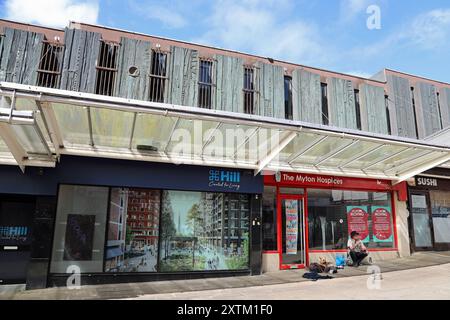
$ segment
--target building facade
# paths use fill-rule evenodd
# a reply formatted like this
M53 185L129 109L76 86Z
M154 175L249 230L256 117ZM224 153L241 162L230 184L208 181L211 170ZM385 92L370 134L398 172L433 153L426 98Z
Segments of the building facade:
M323 255L331 259L346 254L346 242L351 231L360 231L374 259L392 259L419 250L448 250L449 243L447 165L450 161L450 149L447 130L450 124L450 84L431 80L387 69L368 79L237 52L92 25L72 23L64 30L53 29L0 20L0 246L1 279L3 283L26 282L30 289L65 284L70 274L81 273L83 283L92 283L256 274L267 271L305 267Z

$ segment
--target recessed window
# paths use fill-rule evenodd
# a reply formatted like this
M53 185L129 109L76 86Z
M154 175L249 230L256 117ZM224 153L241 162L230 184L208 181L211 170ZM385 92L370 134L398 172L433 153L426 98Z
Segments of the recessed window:
M247 114L254 114L255 96L255 71L253 67L244 67L244 112Z
M200 60L199 79L199 95L198 106L201 108L211 109L212 107L213 80L213 61L204 59Z
M285 105L285 118L289 120L293 120L293 112L292 91L292 78L285 75L284 80L284 85Z
M354 92L355 105L356 121L357 128L358 130L362 130L361 118L360 99L360 94L359 90L355 89Z
M412 103L414 119L415 130L416 138L418 139L419 137L417 121L416 107L415 98L415 91L414 87L411 87L411 91Z
M325 83L321 83L321 91L322 111L322 124L325 125L329 125L329 119L328 100L328 91L327 84Z
M438 92L437 91L436 95L438 111L439 115L438 113L440 127L441 129L444 128L442 116L442 114L440 100L440 93Z
M389 97L387 94L385 97L385 104L386 116L387 126L388 134L390 135L392 134L391 123L389 107Z
M119 45L116 43L101 41L100 46L99 56L97 62L96 94L109 96L113 96L114 94L115 81L117 72L117 64Z
M44 41L41 56L39 63L37 85L41 87L58 88L60 79L61 71L61 66L63 54L63 45L61 44L51 43L47 41Z
M152 51L152 64L151 68L150 81L149 100L153 102L160 102L160 103L164 102L164 96L167 77L167 53L157 50Z

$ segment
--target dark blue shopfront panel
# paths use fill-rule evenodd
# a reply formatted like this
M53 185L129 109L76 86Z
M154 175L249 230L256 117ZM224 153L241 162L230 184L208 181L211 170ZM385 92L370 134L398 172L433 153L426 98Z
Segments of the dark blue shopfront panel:
M58 184L79 184L109 186L151 188L185 190L221 192L233 192L259 194L263 192L263 181L262 176L254 176L252 171L180 165L109 159L63 156L55 168L37 168L27 167L24 175L18 167L8 166L0 166L0 193L43 195L56 195Z

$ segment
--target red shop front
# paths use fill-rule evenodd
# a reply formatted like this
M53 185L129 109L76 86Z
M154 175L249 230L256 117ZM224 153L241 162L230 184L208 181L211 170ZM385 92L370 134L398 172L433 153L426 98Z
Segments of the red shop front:
M346 254L348 235L353 231L358 231L371 252L396 252L398 248L398 242L396 222L395 197L400 201L406 201L407 197L406 184L392 185L391 181L296 173L288 173L280 172L276 175L264 175L263 216L263 250L266 264L272 264L271 268L266 266L266 269L295 269L304 268L309 264L312 256L319 254Z

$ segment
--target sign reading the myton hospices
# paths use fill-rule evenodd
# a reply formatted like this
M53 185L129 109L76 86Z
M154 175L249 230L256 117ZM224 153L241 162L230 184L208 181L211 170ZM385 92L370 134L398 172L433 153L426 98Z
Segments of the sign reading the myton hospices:
M277 172L276 174L264 176L265 183L280 183L285 185L289 185L301 187L314 187L337 188L361 189L382 190L389 190L393 187L390 182L385 180L368 179L334 176L319 175L313 174L294 173L282 172Z

